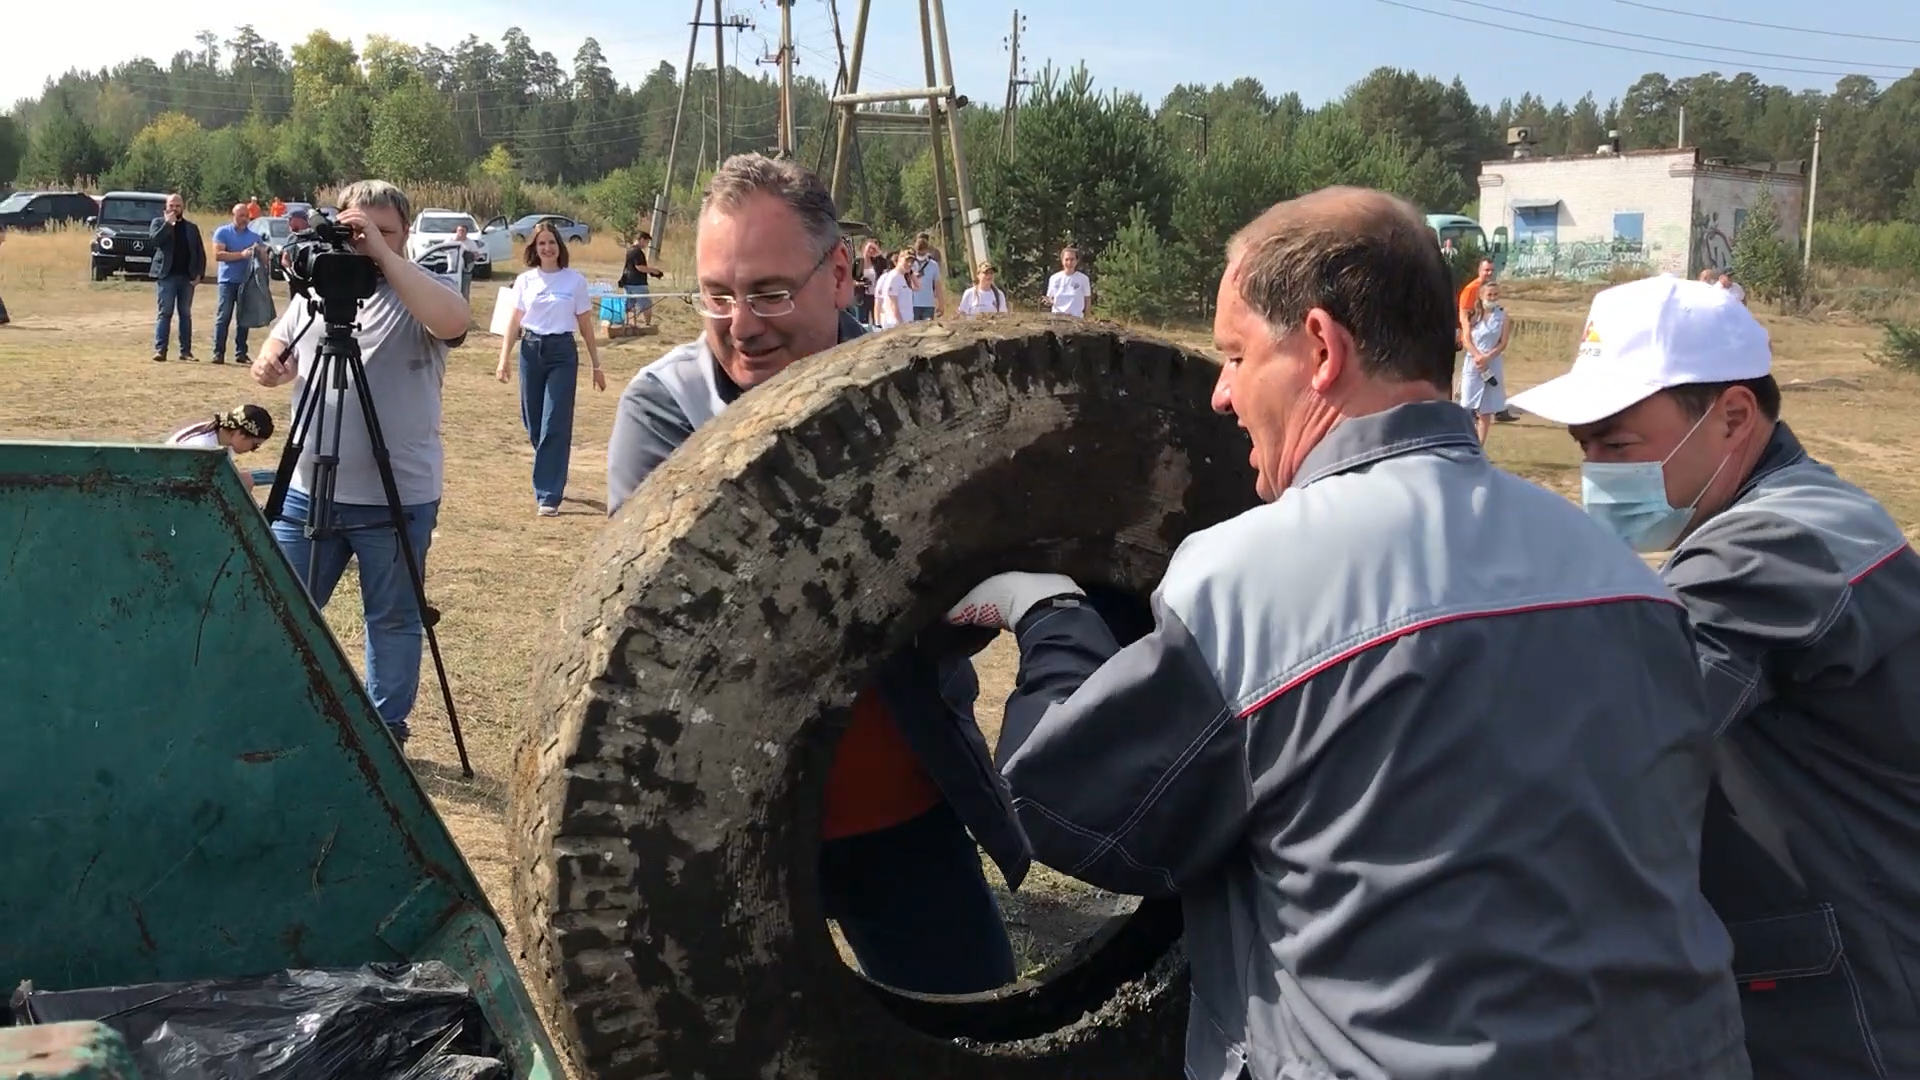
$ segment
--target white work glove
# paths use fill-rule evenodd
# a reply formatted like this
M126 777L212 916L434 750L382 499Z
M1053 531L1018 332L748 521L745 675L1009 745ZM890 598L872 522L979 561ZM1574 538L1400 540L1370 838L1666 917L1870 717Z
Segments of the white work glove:
M1084 592L1071 578L1057 574L1017 572L1007 572L990 577L971 590L944 617L950 625L1012 630L1034 606L1053 598L1063 596L1084 596Z

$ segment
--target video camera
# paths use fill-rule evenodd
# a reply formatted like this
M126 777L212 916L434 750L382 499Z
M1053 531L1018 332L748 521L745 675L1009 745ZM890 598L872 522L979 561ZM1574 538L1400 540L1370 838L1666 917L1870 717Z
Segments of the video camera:
M315 296L324 304L343 308L373 297L381 274L373 259L354 250L352 230L337 220L337 212L331 208L319 208L314 211L315 220L310 228L293 234L284 247L286 272L294 291Z

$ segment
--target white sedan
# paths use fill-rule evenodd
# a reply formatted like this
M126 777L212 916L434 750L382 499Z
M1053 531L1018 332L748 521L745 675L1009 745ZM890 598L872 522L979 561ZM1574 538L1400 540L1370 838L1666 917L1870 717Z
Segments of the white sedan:
M494 217L483 228L470 213L429 207L421 212L412 224L405 253L409 259L416 260L424 253L435 246L453 241L455 230L462 225L467 228L469 245L475 257L472 275L475 279L491 278L494 263L511 264L513 244L505 217Z

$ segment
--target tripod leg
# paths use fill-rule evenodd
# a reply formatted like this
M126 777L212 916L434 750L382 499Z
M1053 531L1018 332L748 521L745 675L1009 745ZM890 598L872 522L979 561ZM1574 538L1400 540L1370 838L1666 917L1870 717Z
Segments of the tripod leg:
M417 559L392 469L389 451L380 427L371 393L367 387L362 359L357 350L346 357L366 425L370 447L382 484L403 561L413 591L418 613L434 664L464 778L471 780L474 776L434 627L436 619L430 617L420 563Z

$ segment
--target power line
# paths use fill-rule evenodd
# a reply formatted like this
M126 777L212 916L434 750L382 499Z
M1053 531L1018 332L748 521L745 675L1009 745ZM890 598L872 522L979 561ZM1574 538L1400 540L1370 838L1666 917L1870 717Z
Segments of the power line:
M1529 13L1521 10L1473 0L1449 0L1453 3L1518 17L1605 34L1671 44L1684 47L1734 53L1765 58L1842 65L1857 63L1850 60L1828 57L1809 56L1743 49L1620 30ZM1904 75L1914 70L1914 65L1860 63L1863 67L1888 69Z
M1920 45L1920 39L1911 39L1816 29L1738 19L1720 15L1711 15L1687 11L1631 0L1613 0L1621 5L1666 14L1705 20L1723 24L1731 24L1798 34L1812 35L1895 44Z
M1603 48L1621 52L1683 60L1713 65L1724 65L1728 63L1726 59L1674 53L1596 41L1536 30L1519 31L1531 37L1562 41L1593 48ZM1513 32L1518 29L1508 24L1476 19L1449 12L1426 8L1396 0L1375 0L1376 3L1434 16L1451 21ZM1754 70L1838 77L1864 74L1856 71L1809 69L1750 63L1747 67Z

